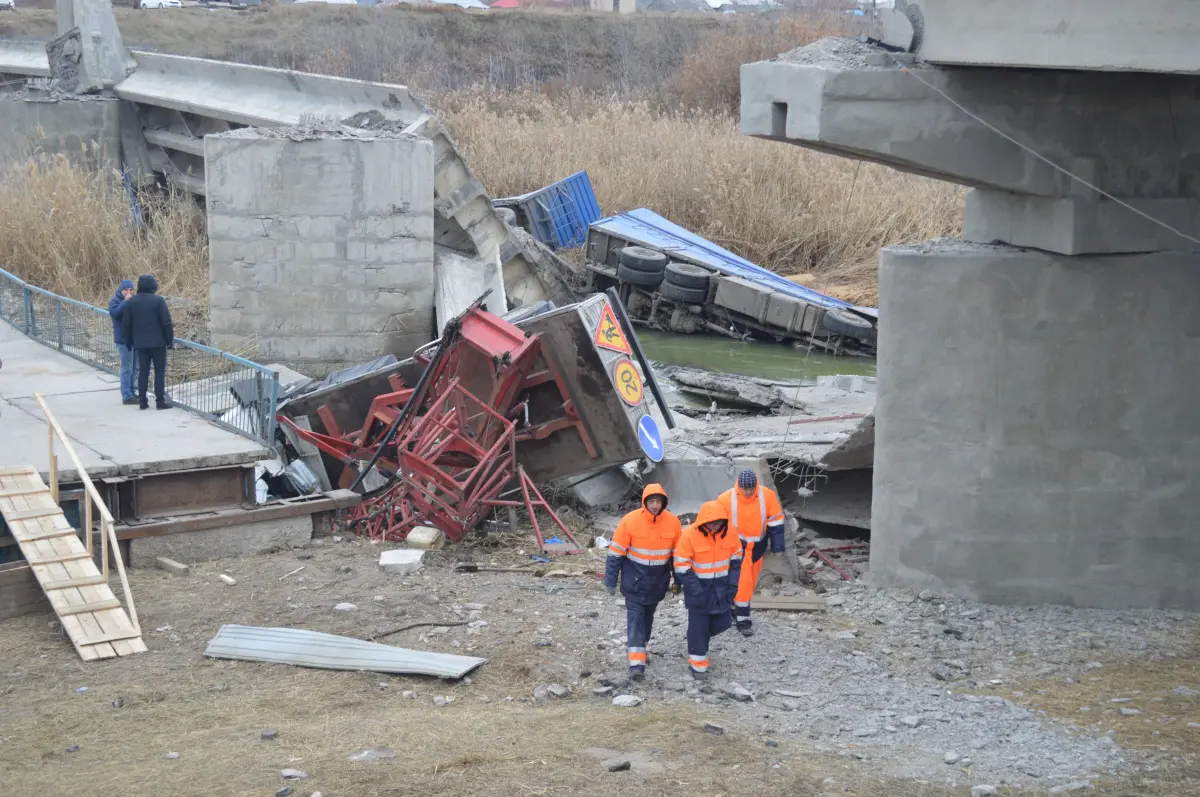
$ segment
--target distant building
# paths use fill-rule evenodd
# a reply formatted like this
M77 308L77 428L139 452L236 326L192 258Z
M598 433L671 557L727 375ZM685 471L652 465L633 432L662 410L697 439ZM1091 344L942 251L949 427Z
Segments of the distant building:
M637 9L637 0L589 0L589 8L594 11L625 13L634 13Z

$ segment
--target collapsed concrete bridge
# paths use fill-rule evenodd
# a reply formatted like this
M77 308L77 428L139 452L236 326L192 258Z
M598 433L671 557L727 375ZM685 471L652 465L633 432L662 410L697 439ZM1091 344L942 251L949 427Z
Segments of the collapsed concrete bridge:
M884 13L884 47L831 39L742 69L741 132L968 185L963 238L884 249L880 260L880 331L871 572L877 583L946 589L989 602L1049 602L1097 607L1200 607L1200 453L1193 397L1200 386L1200 164L1200 5L1179 0L1068 2L1064 0L922 0Z
M206 200L210 242L210 332L215 346L238 351L252 340L260 357L316 374L388 353L404 358L438 334L438 283L453 284L469 301L491 287L488 309L499 311L565 296L538 245L504 222L444 127L406 87L125 49L110 3L105 0L59 0L58 37L51 43L0 41L0 90L0 157L25 156L30 148L73 154L88 150L94 159L122 167L136 185L161 181ZM453 271L453 280L439 280L439 269ZM447 318L463 308L442 307Z

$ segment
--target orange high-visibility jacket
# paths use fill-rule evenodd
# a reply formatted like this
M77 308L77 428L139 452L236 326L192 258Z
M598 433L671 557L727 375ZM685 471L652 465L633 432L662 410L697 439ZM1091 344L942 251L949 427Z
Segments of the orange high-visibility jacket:
M700 526L718 519L729 520L729 514L717 501L703 503L694 523L686 528L675 548L674 563L676 575L683 587L685 598L685 605L688 610L708 614L718 614L730 610L736 593L742 564L742 543L732 528L728 528L719 536L710 536L701 531Z
M758 561L765 553L769 541L772 552L783 552L784 546L785 516L777 493L761 485L756 487L755 494L748 499L743 496L740 489L736 487L721 494L717 500L729 515L731 527L735 529L740 538L752 552L752 561Z
M648 484L643 491L641 508L626 515L619 524L614 534L606 561L605 584L609 587L616 587L619 574L622 591L626 599L642 603L657 603L664 598L671 582L673 552L682 532L682 527L678 517L666 510L667 494L660 484ZM657 518L645 508L646 500L655 495L663 497L664 508Z

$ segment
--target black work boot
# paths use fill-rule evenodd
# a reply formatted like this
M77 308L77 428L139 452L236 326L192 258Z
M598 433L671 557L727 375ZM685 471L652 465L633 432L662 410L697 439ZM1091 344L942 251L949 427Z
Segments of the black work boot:
M736 626L739 633L745 637L750 637L754 635L754 630L750 621L737 622Z

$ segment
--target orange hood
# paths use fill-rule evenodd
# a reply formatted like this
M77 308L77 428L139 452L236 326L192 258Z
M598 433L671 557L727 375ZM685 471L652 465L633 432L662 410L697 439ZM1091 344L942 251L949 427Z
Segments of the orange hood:
M661 484L652 483L645 486L642 495L642 505L644 506L649 497L656 496L662 496L664 503L664 511L668 501L667 493Z
M704 503L700 508L695 521L695 525L697 529L707 523L719 520L729 521L729 513L718 501L710 501Z

